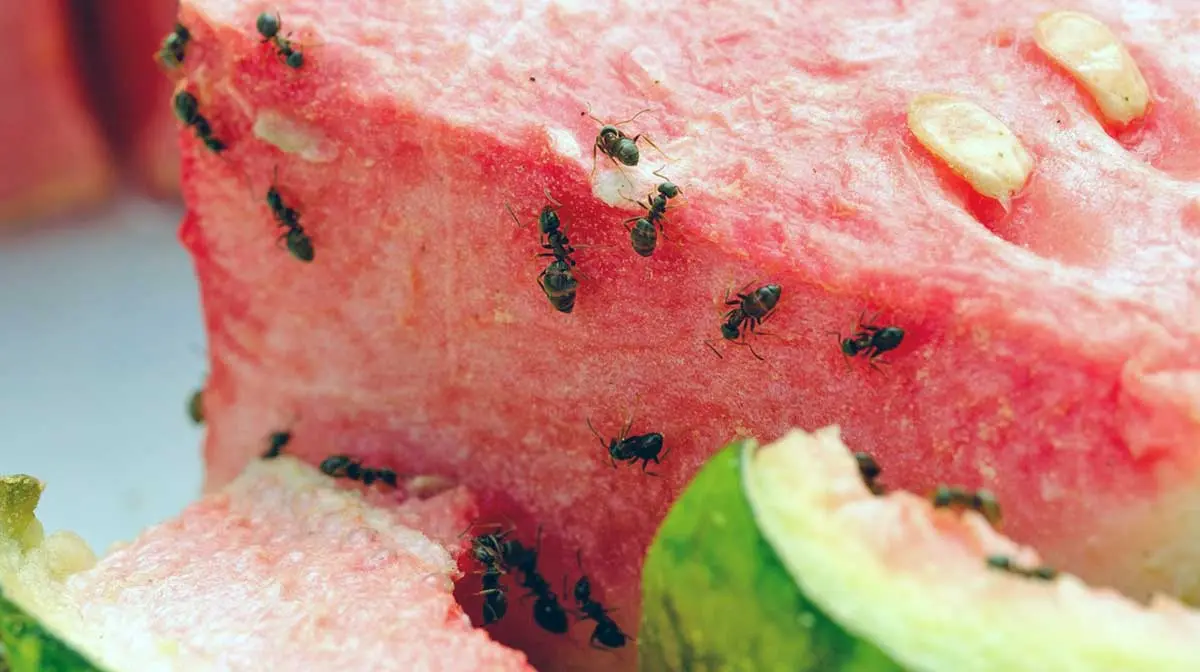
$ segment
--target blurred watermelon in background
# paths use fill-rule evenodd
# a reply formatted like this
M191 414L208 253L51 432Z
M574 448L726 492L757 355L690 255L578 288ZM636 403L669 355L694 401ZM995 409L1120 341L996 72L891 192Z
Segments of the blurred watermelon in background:
M20 221L87 210L114 197L122 180L132 189L158 197L174 198L178 192L178 151L168 102L172 82L152 57L171 28L178 3L172 0L51 0L44 2L1 0L0 5L0 83L7 99L21 103L2 106L0 119L0 222Z

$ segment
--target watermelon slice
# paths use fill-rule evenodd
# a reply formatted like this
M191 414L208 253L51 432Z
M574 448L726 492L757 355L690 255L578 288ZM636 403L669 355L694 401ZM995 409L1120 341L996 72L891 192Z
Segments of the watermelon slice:
M120 152L120 157L139 185L155 195L172 196L178 194L179 166L178 140L171 111L162 103L171 96L173 68L170 63L151 57L161 50L164 38L174 26L178 5L177 0L106 0L102 2L76 3L76 21L89 48L105 57L100 59L84 59L81 65L88 71L93 97L109 136Z
M114 180L107 150L97 123L87 108L73 58L85 55L76 52L64 0L52 0L45 2L7 2L0 6L0 35L4 46L0 66L0 79L7 94L15 97L0 113L0 201L0 221L29 219L93 205L110 194Z
M658 534L646 562L644 623L640 651L643 670L744 669L796 672L962 670L981 672L1107 671L1188 672L1200 668L1200 614L1166 598L1141 606L1109 589L1091 589L1069 574L1043 581L989 566L989 557L1036 565L1037 553L997 534L980 514L934 510L928 500L903 491L873 496L834 426L810 434L796 430L768 447L740 441L714 457L675 505Z
M460 574L453 556L465 550L459 534L474 511L474 503L461 487L429 499L384 507L368 505L363 497L289 457L256 463L225 489L194 504L175 519L151 529L98 562L79 537L60 533L43 538L32 513L42 486L28 477L8 478L0 486L0 570L0 630L12 670L80 670L81 656L110 671L169 669L176 670L359 669L365 660L377 670L531 670L522 654L494 644L484 631L473 628L451 595L452 580Z
M789 428L841 424L849 441L875 453L893 486L926 493L940 484L992 490L1005 508L1005 532L1081 578L1147 599L1155 590L1200 599L1196 442L1200 435L1196 267L1195 104L1200 75L1192 53L1200 25L1180 20L1186 3L1153 2L1135 16L1111 0L1087 0L1076 7L1096 21L1061 32L1052 2L860 2L675 4L669 12L564 3L535 8L491 3L468 11L436 1L342 5L322 0L276 2L287 46L306 55L297 69L255 28L259 10L233 0L191 0L180 15L193 34L182 82L227 150L215 155L184 129L184 243L194 256L207 319L211 372L206 391L208 487L220 488L259 452L245 440L289 425L294 453L313 463L340 452L395 471L455 475L477 492L485 515L512 520L525 544L542 525L546 580L577 573L577 552L594 586L636 637L640 560L668 506L715 447L736 435L777 436ZM492 627L497 638L531 652L533 664L613 668L632 663L630 647L603 656L585 646L590 627L562 636L536 627L529 601ZM635 205L666 178L682 189L649 228L667 234L648 258L630 245L657 206ZM632 435L663 434L658 463L636 459L645 442L610 444L632 413ZM571 265L539 258L539 226L578 247ZM1122 56L1107 66L1077 42ZM748 312L723 300L744 285ZM297 241L312 244L313 261L296 259ZM607 123L635 119L603 134L588 111Z

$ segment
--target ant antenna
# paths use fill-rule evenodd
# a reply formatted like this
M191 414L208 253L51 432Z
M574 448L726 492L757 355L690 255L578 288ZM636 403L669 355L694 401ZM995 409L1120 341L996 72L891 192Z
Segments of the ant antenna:
M644 108L638 112L628 119L623 121L614 123L608 125L617 126L622 125L633 121L642 114L651 110L651 108Z
M509 203L505 202L505 207L515 223L518 229L524 228L515 214Z
M712 341L704 341L705 345L711 350L712 350L715 355L722 359L723 357L713 344Z
M543 192L546 197L554 206L559 207L563 205L553 198L550 193L548 187L544 187Z

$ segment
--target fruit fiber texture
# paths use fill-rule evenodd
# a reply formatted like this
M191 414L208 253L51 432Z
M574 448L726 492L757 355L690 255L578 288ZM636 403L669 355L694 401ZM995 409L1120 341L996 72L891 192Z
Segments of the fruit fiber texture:
M208 487L223 485L255 454L245 440L290 425L294 453L312 462L339 451L397 471L455 475L480 495L484 515L511 518L525 542L543 525L546 576L576 573L575 553L625 628L638 621L640 560L669 504L712 451L736 435L777 436L789 428L841 424L848 444L875 453L891 486L925 492L941 483L994 489L1006 514L1005 532L1081 578L1146 598L1155 590L1200 599L1198 475L1200 324L1196 322L1200 217L1194 152L1200 30L1183 2L1080 2L1125 44L1155 95L1146 118L1120 129L1104 121L1085 89L1034 45L1034 22L1053 2L817 2L779 6L750 3L475 5L297 0L274 6L306 62L293 70L254 31L258 8L229 0L195 0L180 15L194 35L182 81L229 150L216 157L184 130L184 243L193 254L202 289L211 358L206 397ZM1028 152L1034 172L1008 208L981 196L913 138L906 106L925 92L972 100L1006 125ZM555 312L539 288L537 215L546 188L557 201L583 273L573 314ZM612 655L587 648L588 623L562 638L535 629L525 602L492 628L497 637L563 669L632 665L631 647ZM749 340L766 361L719 339L723 293L753 281L779 283L783 295L764 335ZM634 255L622 219L644 211L621 197L642 198L664 173L683 189L653 258ZM866 309L906 331L883 376L843 357L837 340ZM634 433L662 432L669 452L650 478L635 464L614 471L587 418L608 438L616 434L632 408ZM591 148L600 126L582 112L617 122L652 107L622 129L649 135L670 160L641 140L642 162L621 174L602 155L593 179ZM283 250L265 196L272 182L312 239L316 259L302 264ZM515 227L504 204L511 203L525 227Z
M1083 672L1188 671L1200 669L1200 613L1161 596L1148 608L1107 588L1090 589L1072 575L1061 573L1043 581L988 567L987 556L1003 556L1022 569L1039 566L1037 553L1002 536L978 513L934 509L928 500L900 490L873 496L834 426L811 433L794 431L764 448L751 441L737 442L713 457L672 508L646 560L640 669L660 671L697 669L888 672L892 670L1002 672L1058 670Z
M160 50L164 37L173 29L178 7L177 0L75 0L75 22L90 50L98 57L80 59L80 66L88 75L94 104L104 123L106 132L126 170L138 186L156 196L178 196L179 160L178 138L168 102L173 86L172 69L151 57Z
M531 670L522 654L497 645L465 616L452 595L453 581L459 573L454 557L466 549L457 536L474 512L474 501L459 487L426 500L384 508L368 505L360 494L341 487L314 469L288 457L255 464L228 487L191 505L179 517L145 531L137 540L69 571L58 569L46 539L34 554L4 554L0 561L0 584L9 600L38 619L43 632L54 632L108 670L240 670L363 669L412 671L475 670ZM450 549L436 539L456 539Z
M0 61L0 88L7 100L0 115L0 222L58 214L95 204L110 195L114 181L110 158L99 125L89 110L74 61L79 54L70 27L66 0L37 1L7 0L0 2L0 39L3 45Z

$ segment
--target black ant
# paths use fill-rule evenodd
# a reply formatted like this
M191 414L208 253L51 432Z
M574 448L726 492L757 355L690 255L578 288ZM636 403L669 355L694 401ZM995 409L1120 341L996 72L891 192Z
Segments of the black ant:
M633 201L648 211L645 217L631 217L623 222L630 232L631 244L636 254L645 257L651 256L657 247L657 239L660 232L666 239L665 229L663 223L669 199L677 197L682 191L677 186L656 170L653 174L665 180L646 199L646 203ZM634 227L627 226L631 222L635 222Z
M542 527L538 527L536 546L532 549L528 549L514 540L503 545L506 564L524 575L522 586L528 590L527 596L536 596L533 608L534 622L543 629L553 634L566 634L569 626L566 612L548 583L537 570L537 563L540 552Z
M863 323L863 315L860 315L859 322L852 334L844 338L838 334L840 348L843 354L847 359L858 356L864 356L874 370L879 371L876 362L885 364L889 362L878 358L883 354L895 349L902 343L905 333L903 329L893 326L882 327Z
M273 41L276 47L278 55L283 58L286 65L294 70L302 67L304 62L304 54L294 47L292 41L279 35L282 25L280 16L276 14L262 13L256 19L256 29L263 38L262 43Z
M504 574L505 551L511 542L506 542L504 538L509 532L504 532L480 535L473 538L471 544L473 558L485 568L481 573L481 588L480 595L485 595L483 615L484 625L488 625L501 619L507 611L507 589L501 582L501 578Z
M203 388L197 388L189 397L187 408L188 415L192 422L197 425L201 425L205 422L205 418L203 402Z
M218 154L228 148L224 143L213 136L211 126L206 118L199 114L198 110L199 104L195 96L186 90L181 90L174 96L173 105L176 116L187 126L193 128L196 135L208 149Z
M300 213L293 208L286 206L276 186L272 184L267 191L266 200L268 206L279 225L286 229L280 236L277 242L281 241L285 242L287 250L296 259L303 262L310 262L314 259L315 253L311 238L304 230L300 223Z
M630 638L625 634L614 620L608 616L609 610L605 609L602 604L592 598L590 580L583 572L581 558L581 552L577 551L577 563L580 568L581 576L574 585L573 596L582 614L582 620L593 620L596 624L589 641L593 648L613 649L623 647Z
M271 434L268 439L268 449L262 454L262 459L273 459L281 455L284 449L290 441L292 437L291 431L278 431Z
M772 316L781 296L781 287L776 284L768 284L760 287L749 294L739 292L736 299L730 299L728 288L725 297L725 305L735 307L724 315L720 330L723 338L736 344L748 346L753 356L761 361L765 361L744 338L746 334L745 329L752 333L763 323ZM718 357L722 357L710 341L705 343ZM748 283L743 289L750 286ZM743 339L740 343L739 338Z
M1023 568L1015 565L1009 557L1004 555L997 554L995 555L989 555L986 560L987 566L996 569L1009 572L1027 578L1031 578L1048 581L1055 579L1059 573L1054 568L1044 565L1032 568Z
M552 205L545 205L539 214L538 222L541 247L549 252L539 254L538 257L552 257L556 260L564 262L573 268L576 264L575 260L570 256L576 252L566 234L561 228L561 221L556 209L562 205L551 197L547 189L543 192ZM522 226L510 205L506 203L506 208L518 227Z
M393 488L397 487L397 474L393 469L363 467L361 462L345 455L334 455L324 459L319 466L320 471L333 478L347 478L354 481L359 481L368 487L377 481L382 482Z
M884 493L883 487L878 483L878 479L881 474L882 470L879 464L869 453L863 452L855 452L854 455L862 478L868 489L875 495L880 495Z
M170 70L176 68L184 62L186 47L191 38L190 33L182 24L176 23L173 30L163 40L159 51L156 56L157 60Z
M652 461L656 464L661 464L660 459L665 458L670 451L659 456L663 449L664 436L658 432L639 435L629 435L633 421L632 414L617 437L607 442L595 429L588 418L586 420L588 428L597 438L602 446L607 449L613 467L617 468L617 461L627 462L631 464L641 460L643 471L649 475L655 476L659 474L647 471L648 464Z
M638 166L640 154L636 143L639 139L643 139L665 157L665 153L645 134L639 134L631 138L621 131L618 127L634 120L643 113L649 111L648 107L640 111L627 120L611 124L606 124L588 111L581 113L590 117L596 122L601 124L601 128L596 137L593 148L593 163L592 176L595 174L597 150L609 157L619 169L622 165L631 167Z
M951 508L957 510L970 509L979 513L994 527L998 527L1002 519L1000 506L993 493L985 489L970 491L962 488L939 485L931 497L932 504L936 508Z

